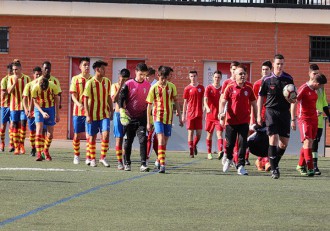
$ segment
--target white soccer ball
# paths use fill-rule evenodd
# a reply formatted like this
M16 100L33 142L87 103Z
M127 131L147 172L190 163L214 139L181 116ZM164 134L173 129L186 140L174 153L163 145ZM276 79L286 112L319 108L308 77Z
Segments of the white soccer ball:
M283 89L283 94L285 98L289 100L293 100L297 98L297 89L294 84L290 84L286 85Z

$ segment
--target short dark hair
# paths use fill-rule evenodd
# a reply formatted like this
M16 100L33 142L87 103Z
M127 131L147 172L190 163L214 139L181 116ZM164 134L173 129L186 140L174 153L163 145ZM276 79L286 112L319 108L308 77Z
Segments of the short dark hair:
M51 65L50 61L44 61L42 64L42 66L47 65L51 67Z
M90 62L90 58L88 57L83 57L80 59L80 63L79 63L80 65L83 61Z
M13 62L12 64L12 68L14 66L21 68L21 63L19 62Z
M241 64L240 64L236 67L238 68L236 69L241 68L246 72L247 71L247 67L245 65Z
M327 83L327 79L325 75L323 74L319 74L321 75L317 75L315 78L316 82L320 84L326 84Z
M274 59L274 60L277 59L284 59L284 56L281 54L275 54Z
M219 70L215 70L217 71L214 71L213 75L216 74L220 74L222 77L222 72Z
M311 64L309 68L310 71L315 71L319 70L319 66L316 64Z
M33 72L37 72L35 71L41 72L42 71L41 67L37 66L35 68L34 66Z
M124 78L129 78L130 76L130 71L127 69L125 68L120 71L120 75Z
M42 90L47 90L48 86L49 86L49 82L48 78L43 77L40 81L39 84Z
M271 70L272 68L272 64L270 60L267 60L263 62L261 66L266 66L270 68Z
M136 71L147 72L148 72L148 68L146 64L141 62L142 63L138 63L135 69Z
M148 72L147 76L155 75L155 69L154 69L151 67L148 68Z
M232 61L230 65L230 69L232 66L236 66L240 65L240 62L236 61Z
M173 68L169 67L170 71L170 72L174 72Z
M188 74L194 74L198 75L196 70L192 70L188 72L190 73Z
M13 71L12 70L12 63L11 63L7 65L7 70Z
M166 66L160 66L158 69L158 76L160 76L164 78L167 78L170 74L171 70L170 67Z
M96 63L95 61L92 67L94 69L98 68L102 66L108 66L108 63L101 60L97 60Z

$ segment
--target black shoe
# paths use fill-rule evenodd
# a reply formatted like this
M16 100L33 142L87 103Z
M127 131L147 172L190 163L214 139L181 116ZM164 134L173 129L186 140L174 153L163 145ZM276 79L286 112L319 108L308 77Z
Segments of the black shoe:
M315 169L314 167L314 174L317 175L321 175L321 173L319 169L318 168L317 166Z
M32 148L30 155L32 157L34 157L36 154L36 148Z
M245 160L245 165L251 165L248 159Z
M272 171L272 176L271 174L272 179L279 179L280 177L280 173L278 168L276 168L276 169Z
M197 155L198 153L197 146L195 146L194 151L194 155Z
M218 153L218 158L217 156L218 160L221 160L223 158L224 152L225 151L222 151Z
M13 147L12 146L9 150L9 152L14 152L15 148Z

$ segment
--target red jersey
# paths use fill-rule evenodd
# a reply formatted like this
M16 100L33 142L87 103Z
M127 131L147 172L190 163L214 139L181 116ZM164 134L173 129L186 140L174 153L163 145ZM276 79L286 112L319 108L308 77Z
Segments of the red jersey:
M228 101L227 107L226 118L226 124L235 125L249 123L250 121L250 116L251 102L255 101L256 99L251 84L244 84L243 87L239 87L236 82L233 82L226 87L224 94L224 99Z
M195 87L191 85L189 85L184 89L183 98L187 100L187 119L193 119L197 117L202 117L203 113L203 99L205 90L203 85L202 87L200 84Z
M316 90L313 89L309 87L307 83L305 83L298 89L298 93L297 100L298 101L297 114L298 118L303 120L308 119L313 119L317 120L317 116L316 103L318 96Z
M206 87L204 96L207 98L207 104L210 109L210 113L207 113L206 116L206 120L220 120L218 119L219 107L219 101L221 93L221 86L218 88L215 87L211 84Z
M253 90L256 97L256 98L258 97L260 88L262 83L262 79L260 79L256 81L253 86ZM264 100L262 108L261 116L263 121L265 121L265 115L266 109L264 105L266 101L266 97L264 97Z

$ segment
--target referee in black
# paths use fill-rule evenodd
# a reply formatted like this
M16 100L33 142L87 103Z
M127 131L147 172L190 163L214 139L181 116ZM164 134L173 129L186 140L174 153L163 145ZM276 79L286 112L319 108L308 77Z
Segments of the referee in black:
M267 129L267 133L269 137L269 144L268 155L270 159L272 178L277 180L280 176L279 167L279 162L287 147L290 136L290 125L293 130L296 130L295 104L295 100L291 101L292 102L287 101L283 95L283 88L288 84L293 84L293 78L288 73L284 72L284 67L285 63L283 55L279 54L274 55L273 68L271 75L265 77L260 88L257 104L258 110L257 121L260 126L262 122L261 112L265 96L266 98L265 106L266 110L265 120Z

